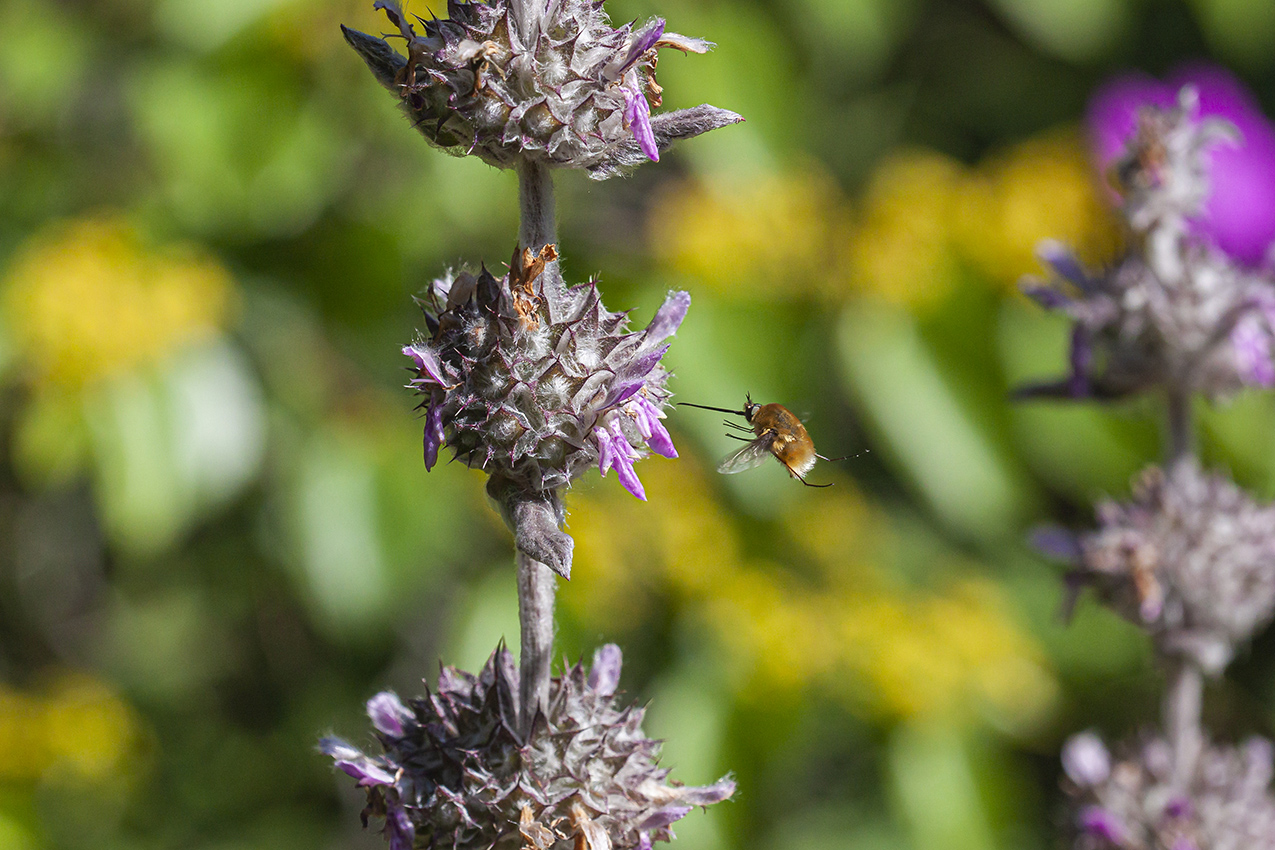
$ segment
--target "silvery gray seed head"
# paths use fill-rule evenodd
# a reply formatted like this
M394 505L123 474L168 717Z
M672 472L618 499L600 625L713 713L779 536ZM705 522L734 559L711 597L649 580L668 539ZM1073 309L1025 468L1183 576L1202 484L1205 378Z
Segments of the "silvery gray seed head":
M392 849L435 848L449 850L650 850L653 841L673 839L671 825L697 807L719 802L733 795L735 783L727 777L710 786L690 787L667 781L668 771L657 767L659 742L647 738L641 730L643 708L616 706L622 657L619 648L609 644L596 651L590 671L577 664L551 680L547 711L538 714L526 741L517 736L518 670L510 653L500 647L477 676L444 667L435 692L406 703L388 691L368 700L368 712L384 754L370 756L338 738L326 738L319 747L369 793L364 817L384 818L384 833Z
M412 23L393 0L378 0L375 7L384 10L407 44L406 59L381 40L343 27L348 42L361 54L380 82L403 99L403 108L429 142L455 155L474 154L496 167L511 168L523 160L554 166L586 169L596 180L613 176L659 156L672 142L743 120L738 114L706 105L651 117L650 107L661 105L661 90L654 75L659 47L704 54L712 45L706 41L665 32L662 18L638 27L629 24L614 30L597 0L491 0L487 2L448 2L448 18Z
M1098 530L1078 536L1079 577L1092 584L1119 613L1150 630L1162 652L1190 656L1206 671L1216 674L1231 660L1235 649L1269 621L1275 609L1275 507L1256 504L1243 490L1221 475L1204 473L1192 463L1179 463L1170 474L1151 468L1137 480L1130 503L1105 502L1098 507Z
M1159 387L1219 397L1247 385L1275 386L1272 343L1275 338L1275 284L1267 273L1236 266L1225 254L1208 246L1190 231L1190 220L1200 214L1209 194L1208 151L1218 143L1238 143L1238 133L1225 121L1198 118L1195 90L1185 86L1175 109L1142 108L1136 133L1115 169L1115 181L1124 195L1123 212L1129 226L1131 247L1125 257L1107 269L1087 271L1063 245L1047 240L1038 248L1042 260L1054 273L1049 281L1025 280L1024 291L1047 308L1062 311L1073 319L1070 359L1071 374L1060 381L1026 387L1020 395L1083 398L1115 398Z
M1075 850L1272 850L1275 846L1275 801L1268 792L1272 771L1272 747L1266 739L1252 738L1239 747L1206 745L1185 788L1173 785L1170 748L1163 739L1155 738L1133 748L1102 774L1075 773L1067 766L1065 785L1072 813L1071 828ZM1070 753L1076 748L1090 750L1093 742L1076 735L1064 748L1064 765L1090 759Z

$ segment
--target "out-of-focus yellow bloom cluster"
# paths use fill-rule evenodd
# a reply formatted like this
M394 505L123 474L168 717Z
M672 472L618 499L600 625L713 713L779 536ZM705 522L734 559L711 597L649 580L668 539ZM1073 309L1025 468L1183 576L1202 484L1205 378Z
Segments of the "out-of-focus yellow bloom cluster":
M49 779L64 779L98 782L123 776L136 767L136 757L141 736L136 715L130 706L98 680L78 674L64 673L39 694L0 686L0 780L12 782L36 782Z
M746 181L719 185L690 180L668 184L653 201L649 228L652 248L661 263L725 295L760 299L799 298L822 293L830 287L828 266L837 235L843 228L844 200L833 178L812 164Z
M1041 272L1034 248L1044 238L1059 238L1074 248L1083 260L1097 264L1112 257L1119 247L1119 229L1098 184L1078 131L1049 132L993 156L972 168L936 152L917 148L891 153L877 167L857 204L847 203L830 176L809 165L737 186L708 186L692 181L676 183L657 196L650 214L651 247L667 266L726 294L750 298L841 297L860 291L917 310L939 303L952 290L963 267L999 287L1011 288L1022 275Z
M670 594L703 611L747 691L771 695L816 684L838 694L850 705L882 719L931 719L965 723L980 717L1003 728L1026 730L1049 714L1058 689L1040 649L1013 621L995 585L981 580L965 580L937 594L892 584L877 564L894 546L881 518L846 487L829 496L816 517L798 513L787 520L793 558L803 569L745 559L736 528L711 496L701 473L685 458L676 464L659 464L642 472L652 498L650 505L629 505L608 490L572 507L572 531L576 540L576 572L561 599L586 623L632 626L643 595ZM660 492L678 495L677 507L657 499Z
M117 373L159 361L187 344L212 335L226 322L234 293L233 282L223 266L187 246L166 246L161 250L150 250L124 221L108 218L73 221L53 226L34 236L13 261L4 280L0 305L8 334L38 387L76 389Z

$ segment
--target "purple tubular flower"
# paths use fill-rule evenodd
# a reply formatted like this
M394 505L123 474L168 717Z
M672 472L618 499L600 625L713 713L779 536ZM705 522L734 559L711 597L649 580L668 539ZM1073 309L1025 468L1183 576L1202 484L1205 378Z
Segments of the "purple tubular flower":
M1125 833L1124 825L1114 814L1099 806L1091 805L1084 808L1078 813L1078 825L1084 833L1115 845L1119 845L1123 842Z
M646 330L643 342L644 347L653 346L669 338L678 330L688 311L691 301L689 293L682 291L672 291L658 310Z
M422 344L404 346L402 353L412 359L418 369L418 376L409 382L409 388L420 388L431 383L443 386L447 383L443 376L443 368L436 354L426 346Z
M1067 776L1080 787L1093 787L1105 782L1110 775L1111 767L1111 757L1106 747L1098 736L1090 731L1072 736L1066 743L1062 753L1062 764Z
M334 759L336 767L357 780L359 787L392 786L395 780L394 776L369 757L339 738L329 737L321 739L319 746L320 751Z
M663 412L644 397L638 397L630 407L633 411L638 428L650 448L662 456L672 459L677 458L678 454L667 431L659 420L666 417Z
M639 829L644 831L667 827L684 817L693 810L693 806L667 806L650 813L639 825Z
M426 470L430 471L437 461L439 451L445 440L442 421L442 404L431 401L428 405L424 433L424 459Z
M659 162L659 150L651 123L649 107L645 95L639 88L640 82L634 72L626 75L622 88L625 101L624 117L626 126L630 129L644 155L653 162Z
M395 693L388 691L380 693L367 701L367 712L372 721L374 727L383 734L400 737L404 734L404 723L413 719L414 715L401 701Z
M623 656L620 648L614 644L606 644L595 651L591 668L587 680L588 686L596 693L603 696L609 696L614 695L617 689L621 673Z
M600 472L604 478L609 469L614 468L621 483L632 495L644 501L646 497L644 489L634 470L633 461L640 459L641 455L633 448L624 432L618 419L613 415L608 417L609 421L605 428L598 428L596 432L599 448L599 466Z
M1199 92L1199 118L1222 118L1234 125L1243 137L1242 146L1218 146L1209 152L1211 191L1201 216L1192 223L1194 230L1236 260L1252 267L1269 261L1270 246L1275 239L1275 127L1262 113L1255 100L1225 68L1208 65L1191 65L1175 70L1164 83L1144 74L1130 74L1113 79L1096 92L1089 105L1087 121L1095 157L1104 171L1118 159L1136 130L1139 108L1148 105L1169 108L1176 102L1176 93L1183 85L1192 84Z

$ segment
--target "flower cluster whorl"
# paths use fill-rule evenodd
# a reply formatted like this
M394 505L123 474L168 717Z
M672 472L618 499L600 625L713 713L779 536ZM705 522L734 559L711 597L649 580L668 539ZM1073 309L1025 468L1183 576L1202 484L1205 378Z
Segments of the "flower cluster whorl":
M1168 473L1154 468L1141 475L1130 503L1106 502L1098 506L1099 529L1079 536L1076 554L1080 564L1077 577L1093 585L1120 614L1148 629L1163 653L1188 655L1206 671L1218 674L1232 658L1236 647L1269 622L1275 610L1275 506L1257 504L1243 490L1221 475L1206 474L1192 463L1182 463Z
M447 667L440 674L437 691L404 704L394 693L382 693L368 701L368 711L385 754L370 757L339 738L327 738L319 746L368 791L367 815L383 817L391 850L431 847L441 850L516 850L527 847L537 850L649 850L652 841L672 839L671 825L697 807L719 802L733 795L735 783L727 777L709 786L690 787L666 782L668 771L657 767L659 742L646 737L641 728L643 709L615 705L622 658L619 648L609 644L596 652L589 672L579 663L551 681L547 711L538 714L526 741L517 735L518 671L510 652L500 647L477 676Z
M1183 89L1178 107L1167 110L1149 106L1142 109L1138 131L1115 166L1116 179L1124 194L1123 212L1130 231L1130 252L1113 266L1094 272L1085 269L1065 247L1055 242L1042 243L1039 255L1055 276L1049 281L1026 280L1023 291L1047 308L1058 310L1072 317L1071 375L1061 381L1028 387L1022 395L1115 398L1164 387L1185 393L1200 392L1216 398L1247 386L1275 386L1275 362L1271 359L1275 337L1275 282L1269 273L1240 265L1191 231L1190 224L1208 198L1208 152L1217 142L1235 139L1231 125L1217 119L1198 119L1193 90Z
M1073 812L1072 827L1075 850L1270 850L1275 844L1275 801L1268 790L1272 776L1272 743L1256 736L1238 747L1207 745L1201 754L1192 776L1182 788L1173 782L1170 746L1161 738L1149 739L1115 763L1099 738L1090 731L1073 736L1062 750L1067 790Z
M613 30L600 2L592 0L552 0L535 4L536 12L520 16L519 0L448 1L448 19L419 20L425 34L420 36L394 0L376 0L408 44L406 60L383 41L345 28L346 39L362 56L384 86L402 97L405 111L429 142L456 156L472 154L497 167L511 168L521 160L588 170L597 180L616 175L648 159L658 161L659 151L675 141L743 120L737 114L705 105L652 118L649 107L661 105L661 89L655 78L657 48L667 47L703 54L712 46L709 42L666 32L659 17L639 28L629 24Z
M629 332L627 314L607 311L593 282L567 288L558 273L554 246L546 246L538 257L515 253L509 274L497 279L484 268L477 274L465 271L436 280L422 303L429 335L402 350L412 359L417 376L409 384L423 396L425 465L431 469L444 442L465 465L486 470L499 487L539 495L566 487L587 468L597 466L603 476L614 467L623 486L640 499L646 496L632 465L650 449L670 459L678 455L663 424L668 374L659 363L690 304L686 292L671 292L645 331Z

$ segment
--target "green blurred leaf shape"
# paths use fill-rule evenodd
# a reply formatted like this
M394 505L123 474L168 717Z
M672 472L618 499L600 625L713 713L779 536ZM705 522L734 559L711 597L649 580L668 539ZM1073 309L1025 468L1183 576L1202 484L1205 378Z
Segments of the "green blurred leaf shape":
M91 42L81 17L68 13L66 5L38 0L6 0L0 9L0 80L0 123L9 133L16 127L47 127L74 105L90 60L89 46Z
M1275 39L1275 4L1267 0L1191 0L1190 4L1194 9L1206 36L1216 50L1233 61L1237 61L1255 69L1268 69L1272 62L1271 46Z
M1196 405L1202 433L1209 439L1204 451L1208 463L1230 469L1240 482L1254 488L1265 498L1275 497L1275 429L1270 426L1275 420L1275 398L1268 392L1250 390L1214 405Z
M292 89L296 81L269 68L250 73L246 68L214 73L189 63L172 61L142 65L128 82L129 102L138 131L159 169L164 200L183 224L206 233L247 228L269 235L292 235L310 224L340 186L348 157L341 135L331 129L338 124L317 99L307 99Z
M967 746L956 728L943 725L902 724L895 729L889 741L887 753L891 796L898 818L908 826L914 848L943 848L947 850L995 850L996 844Z
M1026 400L1012 403L1010 418L1016 448L1024 463L1048 483L1050 488L1081 503L1091 501L1098 495L1116 495L1127 491L1131 476L1158 456L1158 436L1154 422L1125 406L1083 400L1075 401ZM996 331L1002 366L1012 386L1051 380L1067 372L1069 323L1032 305L1008 301L1002 310Z
M194 587L164 591L145 599L130 600L117 595L108 608L109 623L102 662L114 679L142 698L183 704L236 664L231 654L231 642L221 625L214 605Z
M396 600L387 574L386 558L379 531L375 465L369 451L350 436L329 431L315 435L304 448L290 511L305 594L319 623L339 633L358 632L384 618Z
M186 47L201 51L212 51L277 9L288 4L291 0L218 0L211 2L204 0L161 0L154 7L154 21L158 31Z
M1001 539L1016 532L1031 513L1035 497L1023 472L976 420L965 412L958 387L951 387L934 360L934 353L919 334L914 319L903 311L883 305L863 302L845 310L839 327L838 342L844 377L874 435L874 443L945 523L965 534L985 539Z
M514 566L510 563L498 565L467 589L467 597L461 605L448 639L449 650L444 656L448 663L464 670L476 673L485 664L501 639L517 657L520 645L519 607Z
M1027 40L1044 51L1074 62L1090 61L1106 54L1126 32L1130 22L1130 0L990 0L990 5L999 11L1004 19Z
M257 475L264 449L265 431L263 404L256 380L241 353L222 340L179 353L158 375L128 374L110 382L86 400L95 476L95 493L106 530L112 541L133 554L151 555L169 547L206 513L220 507L239 493Z
M714 783L722 774L722 746L729 707L720 671L707 653L699 652L683 657L678 665L654 685L644 725L648 736L664 740L660 761L674 769L677 781L694 785ZM694 811L676 825L678 847L684 850L720 850L727 845L719 823L726 814L719 807L706 811Z

